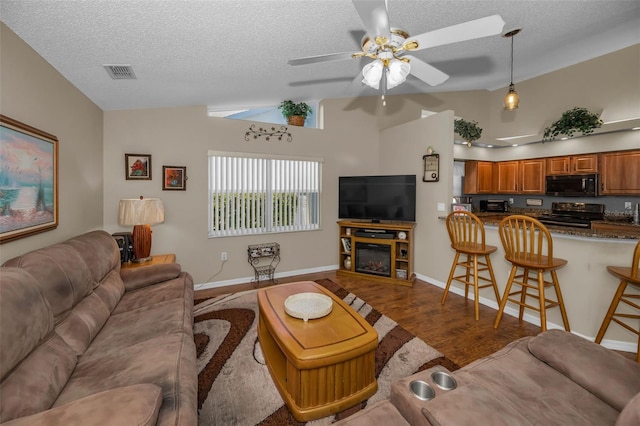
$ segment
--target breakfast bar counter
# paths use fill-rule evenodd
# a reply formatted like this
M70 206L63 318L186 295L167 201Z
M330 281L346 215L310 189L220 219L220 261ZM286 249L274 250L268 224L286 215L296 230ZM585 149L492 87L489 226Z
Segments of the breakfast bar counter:
M618 239L640 239L640 225L616 220L592 221L592 229L577 228L566 226L560 226L546 225L549 230L553 234L558 234L567 236L571 236L593 238ZM488 213L476 212L475 214L481 219L486 226L498 226L500 221L511 214L525 214L534 218L538 215L529 213ZM608 225L601 228L600 225Z
M568 264L557 272L572 333L594 340L618 285L618 279L607 272L607 265L630 266L635 246L640 238L640 225L624 224L614 221L601 221L620 225L617 230L601 229L585 229L562 226L547 226L553 237L553 256L568 260ZM499 248L492 256L492 263L500 294L503 295L510 270L510 263L503 258L505 254L498 232L498 225L503 218L511 214L524 214L516 211L509 213L475 213L485 223L486 243ZM613 349L635 351L637 347L637 336L622 327L609 327L602 344ZM548 328L563 328L559 309L551 309L547 313ZM498 303L489 288L480 291L480 302L497 310ZM539 325L539 317L535 315L528 315L525 309L525 321ZM508 304L505 313L518 316L518 309ZM452 259L454 252L450 249Z

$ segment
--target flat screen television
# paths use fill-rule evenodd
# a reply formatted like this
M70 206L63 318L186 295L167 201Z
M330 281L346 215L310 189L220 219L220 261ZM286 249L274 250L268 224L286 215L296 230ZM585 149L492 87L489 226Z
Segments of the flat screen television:
M339 176L339 218L348 219L371 220L372 222L387 221L401 221L414 222L416 207L416 175L382 175L378 176Z

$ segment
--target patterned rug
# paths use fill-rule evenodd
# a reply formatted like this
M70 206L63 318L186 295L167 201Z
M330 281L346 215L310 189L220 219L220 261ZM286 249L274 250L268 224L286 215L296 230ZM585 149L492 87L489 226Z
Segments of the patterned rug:
M328 425L380 400L389 398L391 382L439 364L453 371L459 367L436 350L404 329L357 297L328 279L316 281L344 300L376 329L379 336L379 343L376 353L376 375L378 382L378 391L366 401L340 413L306 423L297 422L285 405L272 380L265 363L257 336L258 311L256 290L234 293L196 301L195 312L194 337L197 349L199 426L222 425L310 425Z

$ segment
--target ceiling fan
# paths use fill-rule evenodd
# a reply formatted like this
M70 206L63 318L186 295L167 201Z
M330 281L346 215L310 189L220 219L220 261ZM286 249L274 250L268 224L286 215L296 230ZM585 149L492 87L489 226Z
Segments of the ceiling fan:
M502 30L505 23L500 15L494 15L431 31L415 36L410 36L405 30L390 27L387 9L386 0L352 0L358 14L363 22L366 32L361 42L362 52L347 52L321 55L289 60L288 64L294 66L367 57L375 60L365 65L360 74L363 78L362 83L377 90L384 78L383 89L390 89L404 82L409 73L432 86L438 85L450 78L447 74L407 53L433 47L499 34Z

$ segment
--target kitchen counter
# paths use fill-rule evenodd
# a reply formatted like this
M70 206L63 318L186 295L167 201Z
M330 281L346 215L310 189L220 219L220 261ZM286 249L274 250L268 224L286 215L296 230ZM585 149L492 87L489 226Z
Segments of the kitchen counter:
M615 226L616 230L583 229L560 226L547 226L553 237L553 256L567 260L567 265L557 271L572 332L576 333L590 339L594 339L606 314L619 282L616 278L607 271L607 265L629 266L632 260L634 249L640 238L640 225L613 220L598 221ZM511 271L511 263L504 259L505 254L498 230L498 225L503 218L511 214L528 214L534 217L547 213L541 210L532 211L513 210L507 213L476 213L485 223L486 243L497 247L497 251L492 257L492 263L500 295L504 294L505 286ZM602 343L608 347L614 347L620 350L635 351L637 347L637 338L622 327L610 327ZM558 309L550 309L546 314L551 327L563 328L563 322ZM497 302L490 289L482 289L479 296L482 303L496 309ZM441 275L443 279L443 289L446 282L447 273L454 251L450 249L451 253L446 262L442 259L443 269ZM533 324L539 325L539 314L525 310L524 319ZM519 312L518 306L508 303L506 313L518 318ZM452 284L460 294L464 295L464 288Z
M563 226L546 225L551 233L556 234L581 237L596 238L619 239L640 239L640 225L634 224L630 222L602 220L604 221L593 221L592 224L608 224L615 225L617 229L587 229ZM497 226L502 219L512 214L524 214L535 218L548 212L541 210L534 213L530 212L497 213L491 212L473 212L483 221L484 225ZM443 220L447 217L441 217Z

